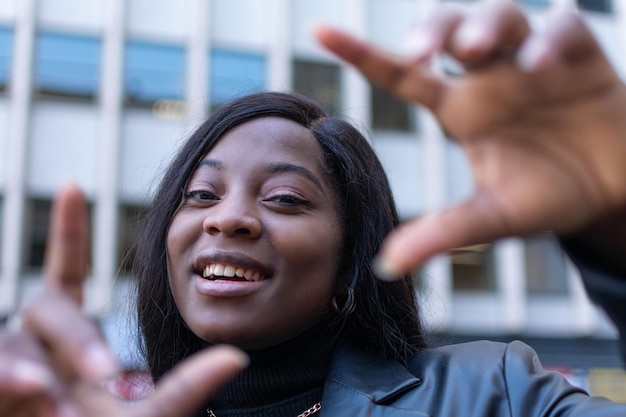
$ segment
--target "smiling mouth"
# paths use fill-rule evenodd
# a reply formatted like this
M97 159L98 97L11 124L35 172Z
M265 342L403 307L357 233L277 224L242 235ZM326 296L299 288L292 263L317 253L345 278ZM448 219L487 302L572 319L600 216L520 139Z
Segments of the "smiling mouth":
M230 280L249 281L253 282L265 280L266 276L260 272L255 270L218 263L212 263L205 266L202 272L202 277L209 280Z

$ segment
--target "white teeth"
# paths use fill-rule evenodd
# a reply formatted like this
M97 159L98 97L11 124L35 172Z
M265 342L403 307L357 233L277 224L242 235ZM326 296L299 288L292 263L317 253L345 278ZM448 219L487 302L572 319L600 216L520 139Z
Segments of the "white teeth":
M205 267L202 273L203 278L214 279L217 277L235 277L244 278L248 281L259 281L263 278L259 271L255 271L251 269L247 269L240 267L235 267L233 266L216 263L205 266Z
M224 269L224 276L229 277L233 277L235 276L236 268L232 266L226 266Z

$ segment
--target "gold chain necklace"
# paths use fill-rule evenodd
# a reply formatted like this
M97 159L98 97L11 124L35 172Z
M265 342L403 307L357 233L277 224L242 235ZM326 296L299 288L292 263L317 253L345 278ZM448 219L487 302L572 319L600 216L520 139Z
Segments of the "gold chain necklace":
M321 404L322 403L318 402L297 416L295 417L308 417L316 413L321 410ZM215 413L209 408L207 408L207 417L217 417Z

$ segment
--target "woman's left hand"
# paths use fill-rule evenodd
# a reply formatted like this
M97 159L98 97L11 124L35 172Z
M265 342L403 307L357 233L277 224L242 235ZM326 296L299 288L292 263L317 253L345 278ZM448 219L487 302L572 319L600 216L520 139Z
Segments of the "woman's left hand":
M417 30L413 36L419 47L411 57L394 55L333 29L322 27L315 31L320 43L359 70L372 81L402 98L422 105L432 111L444 128L462 148L469 161L475 180L475 193L461 204L410 222L391 235L382 249L383 265L389 275L397 275L422 263L434 254L454 248L510 236L549 230L564 234L584 231L608 218L614 218L613 225L626 225L626 89L590 32L575 12L564 12L549 23L544 31L534 33L520 8L511 1L494 2L471 16L450 10L440 13ZM439 75L431 70L428 61L439 52L448 54L462 64L465 73L457 75ZM626 253L624 239L614 233L613 240L622 242L617 252Z

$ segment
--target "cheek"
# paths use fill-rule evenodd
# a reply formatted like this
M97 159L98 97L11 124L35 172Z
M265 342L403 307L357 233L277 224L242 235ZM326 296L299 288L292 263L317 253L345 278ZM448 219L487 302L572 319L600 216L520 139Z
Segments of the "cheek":
M327 282L329 286L333 286L337 275L342 244L341 239L341 231L337 221L311 221L292 226L282 232L275 233L274 240L276 246L280 247L286 261L304 277L311 279L321 287L321 282Z
M197 233L193 219L177 214L172 220L166 238L166 255L168 266L168 272L175 272L184 260L183 258L185 253L191 246Z

